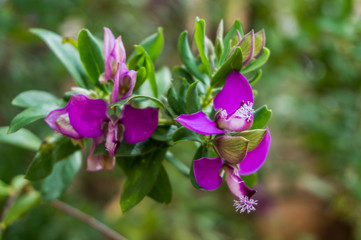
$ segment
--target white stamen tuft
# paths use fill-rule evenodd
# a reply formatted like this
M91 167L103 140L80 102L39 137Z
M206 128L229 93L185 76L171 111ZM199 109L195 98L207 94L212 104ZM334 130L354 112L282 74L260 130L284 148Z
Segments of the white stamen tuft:
M234 200L234 205L232 205L236 208L236 212L243 213L243 212L247 212L248 215L251 211L255 211L257 209L253 206L258 205L258 200L256 200L249 198L246 196L241 196L240 195L239 200Z
M244 118L249 122L250 121L252 121L253 113L253 103L248 101L248 102L244 104L235 112L235 116L239 117Z

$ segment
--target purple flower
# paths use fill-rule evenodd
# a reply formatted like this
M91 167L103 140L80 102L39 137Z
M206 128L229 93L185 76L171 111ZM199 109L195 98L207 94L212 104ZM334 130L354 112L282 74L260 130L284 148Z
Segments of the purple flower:
M114 117L110 118L107 113L108 111L108 104L102 99L90 99L83 95L72 95L66 107L64 108L55 110L49 113L45 120L49 126L57 132L74 139L80 139L84 137L93 139L93 145L87 161L88 165L87 169L90 171L96 171L102 169L113 169L115 162L115 154L122 140L132 144L141 142L149 138L155 130L158 124L158 109L149 107L144 109L137 109L128 104L125 104L120 117ZM96 155L94 153L96 147L104 141L108 154Z
M230 190L240 201L250 203L251 197L254 193L247 187L239 176L239 174L244 175L254 173L261 167L265 160L270 146L271 139L268 128L258 146L248 152L248 140L240 136L231 136L228 132L239 132L247 130L253 125L253 93L250 85L245 77L237 71L233 71L227 76L225 84L223 88L216 96L214 100L214 109L217 110L214 121L208 118L206 114L201 111L193 114L187 115L183 114L175 119L185 127L200 134L206 135L227 134L215 138L216 143L215 147L218 153L224 153L223 149L216 148L227 148L227 151L231 151L230 158L225 154L220 154L220 157L214 158L202 158L194 161L194 165L193 169L197 183L203 188L207 190L214 190L219 186L222 180L222 175L226 173L226 180ZM241 206L238 211L243 211ZM253 206L252 203L246 206Z
M135 85L136 78L137 72L132 70L128 70L125 62L126 60L126 54L122 40L120 35L116 40L110 29L104 27L104 66L105 72L100 78L100 83L107 83L109 79L113 81L114 85L111 97L112 104L126 98L128 98L131 94Z

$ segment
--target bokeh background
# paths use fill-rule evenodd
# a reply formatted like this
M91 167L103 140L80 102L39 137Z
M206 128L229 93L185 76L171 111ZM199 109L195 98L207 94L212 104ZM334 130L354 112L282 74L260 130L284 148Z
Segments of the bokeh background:
M237 17L243 22L245 31L265 29L267 38L266 46L271 50L271 57L263 69L263 76L255 86L259 93L256 99L256 107L266 103L274 111L269 125L273 139L268 159L259 173L256 198L260 203L255 213L241 215L234 212L233 199L226 186L212 192L203 192L193 189L188 179L180 174L170 165L166 163L173 189L173 202L169 205L161 205L146 197L142 203L124 215L120 212L119 201L123 176L120 170L91 173L82 170L62 199L99 219L130 239L215 239L263 239L272 240L285 239L308 240L322 239L333 240L361 239L361 6L361 1L357 0L243 0L96 0L92 1L80 0L0 0L0 126L7 125L20 110L9 103L19 93L25 90L35 89L48 91L60 96L74 84L66 70L55 56L39 38L29 33L29 28L40 27L57 32L64 36L75 37L81 28L85 27L102 39L104 26L111 28L116 35L121 34L128 53L145 37L155 32L158 26L163 26L165 35L165 47L161 56L156 63L157 67L180 64L176 49L178 36L185 28L192 34L196 15L207 20L207 35L213 39L219 20L223 17L227 30ZM98 232L44 203L38 206L6 230L4 238L11 240L21 239L52 240L74 239L79 240L105 239ZM6 145L0 145L0 179L8 183L13 176L24 173L34 153ZM192 144L184 142L174 146L174 152L188 165L196 149ZM43 137L52 131L41 120L29 126L30 130Z

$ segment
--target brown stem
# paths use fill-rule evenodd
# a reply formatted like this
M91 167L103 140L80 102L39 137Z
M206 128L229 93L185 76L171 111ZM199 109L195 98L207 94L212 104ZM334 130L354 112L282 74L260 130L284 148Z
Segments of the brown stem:
M50 204L57 209L66 213L80 220L89 225L110 239L117 240L125 240L127 239L116 232L92 217L67 204L58 200L53 200Z

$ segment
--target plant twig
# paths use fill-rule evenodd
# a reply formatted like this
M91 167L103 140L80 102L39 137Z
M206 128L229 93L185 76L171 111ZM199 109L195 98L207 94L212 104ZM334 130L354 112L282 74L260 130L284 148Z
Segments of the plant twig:
M113 240L126 240L126 238L122 236L102 223L98 221L94 218L69 205L65 203L58 200L53 200L50 204L55 208L68 214L82 221L97 230L105 236Z

